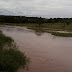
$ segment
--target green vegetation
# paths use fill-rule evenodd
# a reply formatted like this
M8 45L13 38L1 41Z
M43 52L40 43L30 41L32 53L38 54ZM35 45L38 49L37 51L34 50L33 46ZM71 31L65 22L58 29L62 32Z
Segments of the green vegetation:
M72 31L72 24L66 25L64 27L64 23L53 23L55 24L49 23L45 23L41 24L40 28L38 24L28 23L20 24L22 23L16 24L18 23L0 23L0 25L5 25L18 26L24 26L28 28L28 29L32 29L35 30L40 31L40 30L44 32L48 32L49 30L56 31L63 31L67 30L68 31Z
M52 35L64 37L72 37L72 33L63 33L55 32L51 32Z
M20 24L12 23L14 24L8 23L3 23L2 26L3 24L6 25L19 26L24 26L28 28L29 29L35 30L37 32L45 32L52 33L52 35L60 36L67 37L72 37L71 34L71 33L64 33L52 32L55 31L70 31L71 32L72 30L72 24L66 25L64 27L64 23L53 23L55 24L50 23L46 23L42 24L39 28L39 26L40 25L36 24L31 23L33 24L29 23L25 24Z
M23 53L18 50L17 49L15 43L14 45L14 40L9 37L5 36L0 30L0 72L16 72L18 68L23 67L21 66L25 67L27 65L28 59Z
M6 25L19 26L25 26L29 28L29 29L33 29L37 31L39 31L37 30L41 31L39 30L47 32L49 30L65 30L72 31L72 18L52 18L48 19L39 17L32 17L18 16L8 16L0 15L0 25Z
M5 16L1 15L0 18L0 25L5 25L18 26L24 26L28 28L29 29L36 30L34 31L41 32L46 32L59 31L72 31L72 18L52 18L48 19L39 17L32 17L18 16ZM67 35L68 38L68 35L66 34L64 35L62 36L66 36ZM60 35L59 33L58 36ZM56 34L57 34L57 33L56 32ZM62 34L63 34L63 33L62 32ZM69 33L69 35L70 35L70 34Z

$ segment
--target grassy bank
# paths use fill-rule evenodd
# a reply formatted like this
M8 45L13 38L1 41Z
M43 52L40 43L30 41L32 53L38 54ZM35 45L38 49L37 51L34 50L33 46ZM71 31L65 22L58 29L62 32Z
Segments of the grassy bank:
M63 37L72 37L72 33L63 33L55 32L51 32L52 35Z
M67 25L63 23L46 23L42 24L39 28L39 25L34 23L27 23L23 24L17 23L5 23L1 24L0 22L0 25L5 25L18 26L23 26L28 28L29 29L35 30L37 32L46 32L50 33L53 32L52 34L58 36L68 37L72 37L71 34L72 33L60 33L56 32L54 33L53 31L68 31L72 32L72 24Z
M38 31L42 30L40 31L45 31L45 32L49 30L58 31L62 31L67 30L68 31L72 31L72 24L66 25L63 23L43 23L39 28L39 24L31 23L0 23L0 25L5 25L18 26L24 26L30 29L37 30Z
M9 37L5 36L0 30L0 72L16 72L18 68L22 67L23 65L25 67L28 61L27 57L21 52L20 51L16 49L16 47L14 43L14 40Z

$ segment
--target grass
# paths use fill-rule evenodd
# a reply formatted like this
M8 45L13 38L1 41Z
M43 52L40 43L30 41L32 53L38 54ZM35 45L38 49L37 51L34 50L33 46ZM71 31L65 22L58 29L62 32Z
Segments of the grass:
M63 37L72 37L72 33L63 33L55 32L51 32L52 35Z
M65 29L71 31L72 31L72 24L68 25Z
M65 25L64 27L64 23L53 23L55 24L51 23L45 23L43 24L42 24L41 28L49 30L49 29L52 30L70 30L71 29L72 31L72 24L71 24L68 26ZM24 24L20 23L0 23L0 25L5 25L18 26L25 26L29 28L34 29L38 28L40 26L38 24L30 23L22 23Z
M42 24L39 28L39 25L38 24L28 23L24 24L20 24L8 23L2 23L4 24L0 24L1 25L5 25L18 26L24 26L28 28L29 29L35 30L37 32L47 32L51 33L51 31L53 35L67 37L72 37L71 34L71 33L61 33L55 32L55 33L52 31L71 31L72 32L72 24L66 25L63 23L46 23Z
M28 59L23 53L16 49L16 46L14 44L14 40L12 38L5 36L0 30L0 72L16 72L20 67L24 66L24 68L27 64L28 62Z
M60 31L65 30L72 31L72 24L68 25L68 26L63 23L53 23L55 24L51 23L46 23L42 24L42 26L40 28L42 28L42 31L53 30L57 30L55 31L60 30L62 30ZM24 26L30 29L39 30L39 24L38 26L38 24L30 23L22 23L24 24L16 23L0 23L0 25L5 25L18 26Z
M31 29L36 31L37 32L44 32L44 30L41 26L40 28L38 27L28 27L28 29Z

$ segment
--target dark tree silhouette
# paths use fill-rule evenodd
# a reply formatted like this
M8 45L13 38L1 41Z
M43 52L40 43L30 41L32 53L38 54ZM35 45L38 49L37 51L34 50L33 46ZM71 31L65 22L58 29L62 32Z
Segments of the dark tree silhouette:
M38 20L38 24L40 28L44 22L43 18L40 17Z
M41 27L43 23L52 23L50 24L59 23L63 23L65 25L63 26L67 26L72 23L72 18L52 18L48 19L44 18L39 17L41 18L37 17L32 17L18 16L8 16L0 15L0 23L34 23L39 25L39 27Z

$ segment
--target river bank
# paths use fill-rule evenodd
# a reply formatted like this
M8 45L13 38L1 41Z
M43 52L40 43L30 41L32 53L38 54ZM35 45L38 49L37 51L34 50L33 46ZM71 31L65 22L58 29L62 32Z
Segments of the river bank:
M55 36L60 36L60 37L72 37L72 31L71 30L72 29L71 26L68 27L69 29L67 29L67 27L66 28L62 28L62 25L59 26L57 25L56 27L52 25L50 26L48 23L46 26L41 26L41 27L38 27L38 25L35 24L30 24L28 23L28 24L14 24L12 23L11 25L10 23L4 23L2 24L0 23L0 26L20 26L20 27L26 27L27 29L30 29L36 31L37 32L43 33L46 32L46 33L51 33L52 35L55 35ZM69 27L70 27L70 28Z
M31 61L29 67L29 71L26 71L22 68L19 69L18 72L65 72L63 71L68 72L72 72L72 55L71 57L72 53L72 43L71 45L72 41L72 38L70 37L59 37L52 35L49 33L40 33L36 32L33 30L27 29L26 27L12 26L8 26L4 27L5 26L1 27L0 28L3 32L4 34L10 37L12 37L19 47L19 50L24 53L26 53L26 56L29 57Z
M25 67L28 61L27 57L21 52L18 50L14 41L12 38L7 36L2 33L2 31L0 31L0 72L15 72L21 67Z

